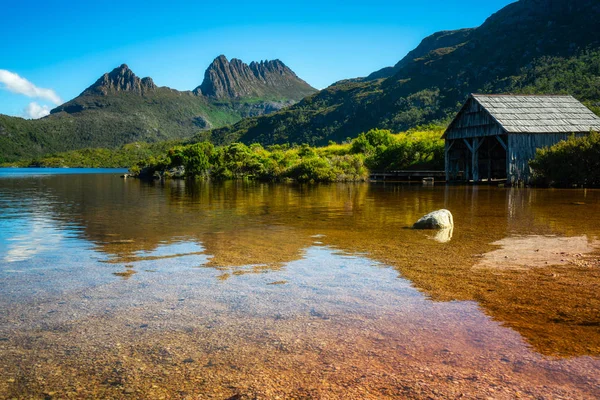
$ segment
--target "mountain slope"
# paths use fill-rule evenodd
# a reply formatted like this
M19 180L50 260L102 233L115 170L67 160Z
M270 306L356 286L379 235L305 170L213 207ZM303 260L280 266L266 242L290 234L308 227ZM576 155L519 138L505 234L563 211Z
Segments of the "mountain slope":
M204 81L194 92L208 97L220 99L229 98L229 99L244 98L286 99L297 101L315 92L315 89L299 78L295 73L279 60L254 62L249 65L235 58L229 62L225 56L221 55L215 59L206 71Z
M434 34L394 67L378 71L365 79L342 81L286 109L271 115L244 120L232 126L199 134L196 140L210 139L216 142L239 140L244 142L325 144L329 140L340 141L371 128L386 128L398 131L417 125L448 119L470 92L492 92L518 91L526 86L541 93L566 92L577 95L577 90L583 94L579 98L592 105L600 99L595 90L583 90L589 83L596 89L600 84L600 71L573 61L579 57L586 57L592 62L600 56L586 56L584 52L600 48L600 3L593 0L522 0L507 6L490 17L479 28ZM574 80L568 84L558 75L552 78L560 85L539 85L540 76L531 75L545 63L553 64L558 71L561 63L580 65L578 71L586 76L573 76ZM556 57L571 58L570 62Z
M130 92L143 95L156 89L157 88L152 79L148 77L141 79L133 73L126 64L123 64L109 73L106 73L101 77L91 86L84 91L80 96L88 96L99 95L106 96L110 94L117 94L120 92Z
M425 56L432 51L442 48L449 48L458 45L467 41L475 29L468 28L452 31L441 31L427 37L420 43L418 47L411 51L393 67L387 67L372 73L366 78L363 80L372 80L391 77L397 73L414 60Z
M200 90L182 91L156 86L151 78L140 78L124 64L105 74L77 97L53 109L48 117L36 121L0 115L0 162L35 157L53 152L90 147L116 147L136 141L152 142L189 138L200 131L234 123L246 117L266 114L290 105L315 90L299 78L279 60L251 64L247 69L258 72L252 83L256 89L232 96L216 96L204 95ZM216 81L219 74L214 67L218 60L227 60L221 55L209 67L202 85L222 88L229 93L230 87ZM230 76L226 84L233 88L250 87L242 76Z

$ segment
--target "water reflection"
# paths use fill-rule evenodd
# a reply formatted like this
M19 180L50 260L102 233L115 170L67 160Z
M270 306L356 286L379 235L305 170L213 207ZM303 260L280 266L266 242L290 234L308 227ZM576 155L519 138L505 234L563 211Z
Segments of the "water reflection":
M430 235L431 238L436 241L440 243L445 243L449 242L452 238L453 233L454 229L453 227L449 227L451 228L446 228L437 230L434 235Z
M2 251L4 262L10 263L28 260L41 253L53 250L59 247L60 243L63 238L63 233L59 230L54 228L51 221L44 218L23 219L19 225L12 223L10 224L15 234L5 238L6 242L4 251Z
M488 315L519 332L539 353L557 356L600 355L600 301L595 293L600 277L599 269L568 261L556 266L543 260L526 269L501 268L505 254L496 252L512 238L533 235L567 238L548 247L561 247L572 240L593 250L600 235L596 216L600 215L600 191L509 190L486 187L431 187L366 185L362 184L314 185L270 184L239 182L186 184L182 181L149 184L132 180L123 181L111 176L57 176L40 179L20 179L0 180L2 250L6 261L32 261L45 248L62 248L61 232L83 239L102 255L98 261L118 268L105 270L104 276L116 273L132 282L154 272L176 271L180 268L215 268L215 284L227 282L252 274L259 275L281 270L292 262L304 259L308 248L323 246L392 266L430 299L437 301L463 300L476 301ZM426 233L405 229L427 212L445 207L453 212L456 225L454 231ZM41 214L51 223L40 228L33 221L32 216ZM24 231L14 228L24 221L31 227ZM584 254L579 248L562 250L570 254ZM270 282L289 281L274 275ZM489 260L493 254L494 266L481 260Z

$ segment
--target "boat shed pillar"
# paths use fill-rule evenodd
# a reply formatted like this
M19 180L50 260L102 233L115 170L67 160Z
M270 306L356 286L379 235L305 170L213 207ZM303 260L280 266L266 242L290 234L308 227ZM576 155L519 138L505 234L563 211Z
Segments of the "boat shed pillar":
M479 153L480 139L478 138L473 138L472 147L472 176L473 182L478 182L479 180L479 156L478 158Z

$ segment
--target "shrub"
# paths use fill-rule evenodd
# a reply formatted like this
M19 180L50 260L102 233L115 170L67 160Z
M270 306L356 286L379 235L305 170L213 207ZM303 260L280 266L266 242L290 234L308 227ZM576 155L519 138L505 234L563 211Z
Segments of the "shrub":
M323 182L330 182L335 181L336 175L332 164L328 159L317 157L304 158L298 165L297 165L289 170L286 176L301 182L314 182L318 181Z
M365 133L361 133L356 139L352 141L351 152L355 154L361 153L369 155L374 153L377 148L386 147L390 145L394 142L394 138L392 134L389 130L372 129Z
M211 165L210 160L214 151L214 146L208 142L200 142L186 147L181 151L177 150L174 152L176 157L181 157L182 165L185 167L186 175L190 177L207 176ZM173 158L170 159L173 163Z
M350 144L341 144L331 143L325 147L317 148L304 144L300 146L271 146L266 149L260 144L246 145L242 143L235 143L222 147L215 147L207 141L185 146L177 146L170 148L162 157L151 157L139 164L136 170L153 174L157 171L161 172L170 167L185 166L187 176L205 176L215 179L230 179L249 178L265 180L294 179L302 182L315 181L328 182L366 180L369 172L367 167L375 169L396 169L443 164L443 142L440 138L442 127L428 127L423 130L417 130L401 134L393 134L389 131L374 129L362 134Z
M600 186L600 133L593 132L588 135L578 138L572 137L567 140L558 143L548 148L538 149L535 158L530 161L530 165L533 170L533 176L534 180L537 184L561 186L577 185Z

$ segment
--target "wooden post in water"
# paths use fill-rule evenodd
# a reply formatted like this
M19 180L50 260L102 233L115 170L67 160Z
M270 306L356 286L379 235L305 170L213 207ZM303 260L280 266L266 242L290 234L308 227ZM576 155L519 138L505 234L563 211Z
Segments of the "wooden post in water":
M479 144L480 146L479 138L475 137L476 138L473 138L472 150L472 154L473 182L475 183L479 181L479 159L478 155L479 151Z
M447 139L445 142L445 174L446 182L450 182L450 166L449 151L450 147L449 142Z
M505 165L506 171L505 173L506 177L506 182L509 183L509 168L510 164L508 148L507 143L505 143L501 136L496 136L497 141L498 141L505 151L506 157L506 167Z
M474 157L473 154L473 146L470 144L468 140L463 138L463 140L465 144L471 153L471 164L467 158L466 163L467 164L465 169L466 177L466 178L467 183L472 175L472 169L473 171L472 165L472 161Z
M448 141L447 139L445 142L445 168L446 182L449 182L451 178L451 171L452 167L450 157L450 151L453 146L455 142L454 140Z

